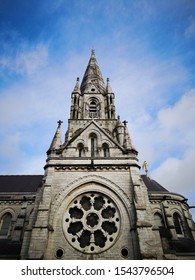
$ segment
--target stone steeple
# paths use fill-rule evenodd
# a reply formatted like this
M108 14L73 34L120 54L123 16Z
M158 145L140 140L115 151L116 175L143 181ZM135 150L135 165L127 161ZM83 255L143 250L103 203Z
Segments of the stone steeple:
M95 56L95 52L94 49L92 49L91 56L86 70L81 84L81 90L82 94L90 89L93 84L97 90L101 93L104 93L105 91L105 86L103 78L99 67Z
M82 81L80 86L79 77L77 80L71 96L71 106L69 123L65 138L65 142L61 148L68 149L70 141L72 142L75 137L79 139L79 134L86 128L92 126L91 122L93 121L93 126L96 125L101 126L97 129L102 131L102 130L110 136L114 142L113 147L113 153L115 151L115 155L117 154L115 145L120 145L120 150L119 155L125 156L129 153L137 154L137 151L133 147L126 125L123 125L120 120L116 118L115 101L115 96L108 77L107 80L106 87L101 72L96 59L94 50L93 49ZM86 140L78 144L86 152L82 154L86 156L91 155L90 151L90 147L88 147L90 141ZM103 150L102 145L106 145L99 138L98 142L94 140L99 146L96 147L97 151L96 155L102 155ZM77 156L79 148L75 145L75 152L72 152L72 156ZM110 146L110 153L112 150L112 145ZM87 130L86 132L83 134L87 134Z

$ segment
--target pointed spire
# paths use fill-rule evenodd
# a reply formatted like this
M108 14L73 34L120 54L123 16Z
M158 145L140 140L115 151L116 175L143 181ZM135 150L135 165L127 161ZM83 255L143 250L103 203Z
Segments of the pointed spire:
M116 133L117 139L120 145L123 146L124 142L124 126L121 121L120 118L120 116L117 117L117 122L116 126L115 130L116 128Z
M106 92L107 93L113 93L113 91L110 84L109 78L107 78Z
M49 149L47 152L47 154L51 154L49 153L53 150L59 149L62 144L61 139L61 124L64 122L60 120L58 122L58 126L57 128L54 136Z
M77 77L76 85L75 86L73 90L74 93L81 93L80 90L80 86L79 77Z
M81 92L84 93L87 88L91 85L94 84L97 89L102 93L106 92L105 91L105 86L103 78L99 67L95 56L95 52L94 49L92 49L91 56L87 67L81 84Z
M128 150L134 149L133 145L132 144L132 140L131 140L127 126L127 122L126 120L122 123L124 123L124 148Z

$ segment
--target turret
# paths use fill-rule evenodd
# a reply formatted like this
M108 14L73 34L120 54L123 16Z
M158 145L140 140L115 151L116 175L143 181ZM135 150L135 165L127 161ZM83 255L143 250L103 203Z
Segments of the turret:
M109 78L107 78L106 92L107 106L107 114L109 119L114 119L116 118L115 113L114 97L114 94L110 84Z
M117 140L122 147L124 143L124 128L125 130L124 126L120 120L120 116L118 116L118 119L117 124L115 130L116 128L116 134Z
M81 117L80 115L81 115L80 103L81 103L80 97L81 95L80 87L79 78L77 78L76 84L72 93L71 98L71 107L70 118L73 119L77 119Z

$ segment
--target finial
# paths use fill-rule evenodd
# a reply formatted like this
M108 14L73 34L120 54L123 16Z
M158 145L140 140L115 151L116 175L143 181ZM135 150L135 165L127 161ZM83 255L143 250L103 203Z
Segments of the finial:
M58 122L58 127L60 127L63 122L64 121L58 120L57 124Z
M120 120L120 115L119 116L118 114L117 119Z
M91 56L95 56L95 52L94 48L92 48L91 55Z
M79 77L77 77L77 81L79 81Z
M107 78L107 82L109 82L109 78Z
M125 127L126 127L128 122L125 120L123 122Z

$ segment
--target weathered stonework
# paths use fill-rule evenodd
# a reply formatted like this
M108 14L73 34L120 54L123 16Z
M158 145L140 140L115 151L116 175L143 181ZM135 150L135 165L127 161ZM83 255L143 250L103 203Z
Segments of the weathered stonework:
M17 252L9 258L32 259L75 259L79 260L130 259L195 259L195 227L186 201L183 196L169 192L146 175L140 175L140 168L138 160L138 153L134 147L127 128L127 121L121 122L120 117L116 118L115 97L108 78L105 85L93 50L85 73L81 85L78 78L71 96L70 117L64 143L61 139L61 127L62 121L58 121L57 129L47 154L45 173L41 180L41 186L31 193L5 194L0 194L0 241L5 239L13 243L18 242ZM0 255L2 259L7 253L6 248ZM9 219L12 223L11 228L7 226Z

